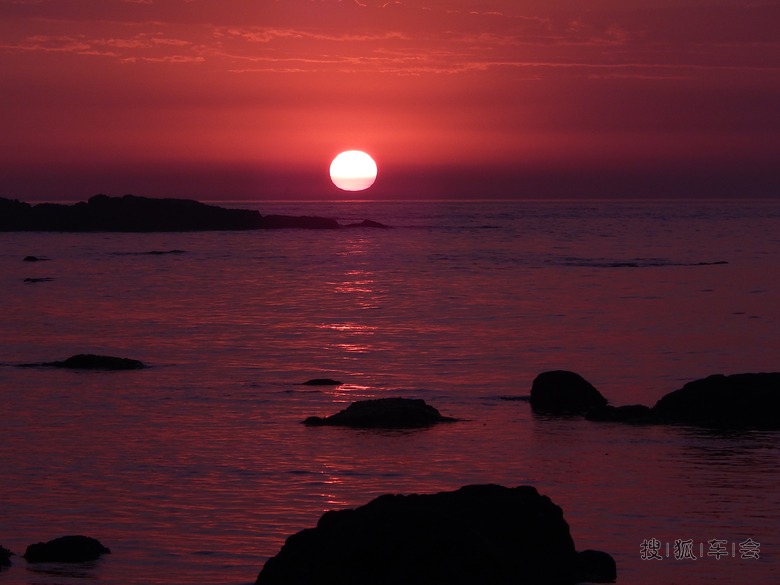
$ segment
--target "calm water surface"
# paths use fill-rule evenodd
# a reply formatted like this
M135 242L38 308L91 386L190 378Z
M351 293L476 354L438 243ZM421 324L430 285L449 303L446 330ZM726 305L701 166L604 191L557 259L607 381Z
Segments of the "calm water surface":
M0 577L5 584L72 584L95 578L106 584L249 584L289 534L313 525L324 510L359 505L382 493L447 491L468 483L531 484L562 507L578 549L603 549L617 558L620 583L698 585L775 584L780 546L780 434L769 432L718 433L687 427L637 427L533 416L524 397L537 373L551 369L574 369L596 385L615 404L652 403L689 380L712 374L780 370L780 204L763 202L343 203L257 203L263 213L319 214L350 221L370 218L396 226L391 230L216 232L181 234L0 234L0 394L5 409L0 429L0 544L21 554L29 543L77 532L97 537L114 552L90 566L28 565L19 557ZM410 433L303 427L305 416L331 414L356 399L395 395L424 398L444 413L467 421ZM74 372L13 366L63 358L82 351L139 358L153 367L133 372ZM698 560L641 560L641 542L654 538L663 544L691 538ZM760 544L759 559L707 557L710 539L726 539L729 552L749 537ZM313 389L299 384L312 377L332 377L346 382L338 388ZM48 262L22 263L29 254L51 258ZM24 278L52 278L29 284Z

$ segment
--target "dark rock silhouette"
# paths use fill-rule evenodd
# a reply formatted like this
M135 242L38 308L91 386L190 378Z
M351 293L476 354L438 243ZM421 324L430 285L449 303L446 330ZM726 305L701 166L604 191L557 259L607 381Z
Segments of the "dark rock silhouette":
M342 382L335 380L327 378L317 378L315 379L311 379L304 382L303 381L303 385L317 386L326 385L341 385Z
M616 407L607 405L606 406L595 408L585 413L585 418L593 421L616 422L621 422L633 424L644 424L656 422L654 415L650 407L643 405L628 405Z
M49 282L54 280L53 278L49 277L39 277L35 278L31 277L29 277L24 279L24 282L28 283L32 283Z
M390 227L386 225L372 220L365 219L363 221L356 223L347 224L343 227L352 228L364 228L366 227L371 228L375 228L386 229Z
M383 398L355 402L345 409L333 415L324 418L313 416L303 421L305 425L316 426L344 426L356 428L420 428L443 422L454 422L458 419L442 416L439 411L421 399L395 398Z
M78 354L61 361L48 362L29 364L22 364L22 367L52 367L72 369L113 370L132 370L144 368L143 362L134 359L110 356L91 354Z
M10 557L14 554L9 550L1 546L0 547L0 567L7 566L11 565Z
M470 485L451 492L417 495L385 495L355 509L325 512L315 527L290 536L276 556L268 560L257 577L256 585L367 585L472 585L476 584L515 585L522 583L537 585L574 585L585 571L599 581L614 580L614 575L595 575L596 565L587 558L579 559L561 508L529 486L509 488L496 485Z
M547 414L583 414L591 410L605 406L608 402L595 387L578 374L568 371L558 370L540 373L533 382L530 397L530 402L534 411Z
M714 375L687 383L683 387L664 396L652 408L644 405L611 406L597 390L580 376L571 372L546 372L538 376L534 381L531 394L531 405L536 412L565 415L580 414L593 421L616 422L636 424L689 424L710 427L780 429L780 373L748 373L729 375Z
M652 410L653 414L659 421L714 426L741 427L754 427L780 429L780 373L746 373L731 375L714 375L687 383L680 389L666 395L658 401Z
M94 560L105 554L112 552L97 540L86 536L75 535L62 537L43 543L33 544L27 547L24 557L30 563L46 562L59 562L76 563Z
M23 258L24 263L25 262L35 262L46 261L50 260L48 258L29 255Z
M262 227L269 229L297 228L312 229L337 229L343 227L334 219L312 216L267 215L263 217Z
M173 231L242 230L289 228L316 229L337 229L343 227L334 219L315 217L300 217L277 215L262 216L258 211L242 209L229 209L185 199L163 198L150 198L131 195L112 197L105 195L95 195L87 201L70 205L46 203L32 205L18 201L0 198L0 231L107 231L136 232ZM366 221L360 227L387 227L375 222Z
M614 558L609 554L602 551L590 550L585 550L578 553L576 561L578 580L584 582L596 583L613 582L617 579L617 568Z

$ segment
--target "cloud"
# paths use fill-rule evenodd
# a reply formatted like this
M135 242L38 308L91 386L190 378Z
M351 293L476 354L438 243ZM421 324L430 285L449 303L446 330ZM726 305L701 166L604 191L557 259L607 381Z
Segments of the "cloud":
M725 6L708 9L662 5L640 11L627 5L619 11L549 8L532 3L521 5L504 0L460 4L431 0L424 6L396 1L348 0L289 0L259 3L246 0L200 1L198 11L188 9L182 0L121 0L125 8L117 11L115 3L81 0L63 4L39 4L37 0L0 0L0 7L23 6L27 9L1 9L0 16L7 15L4 50L54 52L101 56L123 62L151 61L173 65L207 61L226 72L274 71L275 63L280 73L322 71L370 72L402 75L451 74L500 68L535 69L538 76L552 69L599 78L625 75L648 78L667 78L666 69L675 69L685 78L701 71L742 67L760 67L772 72L780 66L780 44L770 23L780 9L769 5L752 5L739 9ZM604 77L596 69L611 70Z

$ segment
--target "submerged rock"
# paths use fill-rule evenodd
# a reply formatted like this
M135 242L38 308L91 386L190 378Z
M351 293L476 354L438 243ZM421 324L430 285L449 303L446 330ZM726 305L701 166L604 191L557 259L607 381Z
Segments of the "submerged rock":
M22 367L51 367L73 369L112 370L132 370L144 368L143 362L134 359L92 354L78 354L61 361L27 364L22 364Z
M303 421L308 426L344 426L358 428L420 428L443 422L453 422L458 420L453 418L442 416L439 411L421 399L395 398L383 398L354 402L344 410L325 418L313 416Z
M30 563L44 562L60 562L75 563L95 560L104 554L108 554L112 551L93 538L79 535L61 537L44 543L33 544L27 547L24 557Z
M572 585L581 581L584 572L600 581L614 580L614 575L596 575L598 565L605 565L601 556L596 563L579 557L561 508L529 486L511 488L495 485L470 485L451 492L417 495L385 495L355 509L326 512L314 527L290 536L278 554L266 562L256 580L256 585L367 585L473 585L479 583L502 585L525 583L536 585Z
M592 410L606 406L608 401L595 387L578 374L568 371L558 370L540 373L533 382L530 397L531 406L535 412L550 414L584 414Z
M780 429L780 373L744 373L731 375L714 375L687 383L680 389L670 393L661 398L652 409L653 416L662 422L685 423L711 426L742 427L754 427Z

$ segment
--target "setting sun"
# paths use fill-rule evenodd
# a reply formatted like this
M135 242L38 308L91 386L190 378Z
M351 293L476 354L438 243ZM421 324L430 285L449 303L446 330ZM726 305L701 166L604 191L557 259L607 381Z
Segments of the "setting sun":
M330 176L333 183L340 189L348 191L358 191L366 189L374 183L377 175L377 166L374 160L365 152L354 150L340 152L332 161L330 167Z

